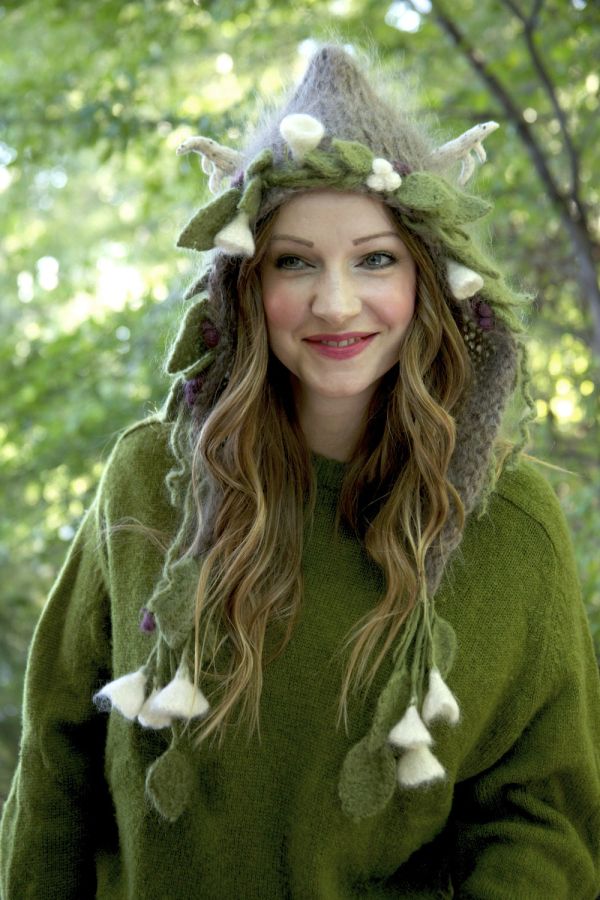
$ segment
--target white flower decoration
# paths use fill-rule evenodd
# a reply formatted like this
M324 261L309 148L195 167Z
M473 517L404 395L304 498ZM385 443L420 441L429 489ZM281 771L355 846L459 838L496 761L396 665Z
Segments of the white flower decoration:
M434 667L430 670L429 683L429 689L423 704L422 715L424 722L428 724L437 719L442 719L453 725L458 723L460 716L460 711L457 700L444 681L438 669Z
M445 778L445 769L426 745L420 745L408 750L399 761L397 768L397 778L400 785L404 787L415 787Z
M153 696L147 707L143 711L142 717L149 721L164 720L168 717L183 718L192 718L205 715L209 708L208 702L201 691L193 685L189 677L187 667L182 660L175 676L168 685Z
M430 746L432 743L432 738L421 718L415 704L411 704L400 721L394 727L390 732L388 736L388 740L392 745L402 748L413 748L421 746Z
M393 168L392 164L388 161L382 158L374 158L372 165L373 173L367 177L367 186L376 191L387 192L395 191L402 183L402 178Z

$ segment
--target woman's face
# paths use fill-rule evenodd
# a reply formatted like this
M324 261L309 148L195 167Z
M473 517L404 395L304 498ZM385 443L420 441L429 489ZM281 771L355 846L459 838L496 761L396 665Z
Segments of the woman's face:
M401 342L414 313L416 284L416 267L413 259L396 230L391 215L381 201L366 195L328 191L298 194L282 206L275 216L272 231L260 269L263 301L271 351L292 374L296 395L301 402L319 397L336 398L357 397L366 405L383 375L398 362Z

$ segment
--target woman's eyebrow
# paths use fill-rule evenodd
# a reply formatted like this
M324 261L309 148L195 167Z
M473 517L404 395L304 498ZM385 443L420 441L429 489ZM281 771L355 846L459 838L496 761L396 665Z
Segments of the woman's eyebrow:
M366 242L370 240L386 236L390 236L399 237L396 231L387 231L352 240L354 241L351 242L355 245Z
M273 235L271 239L272 241L279 240L288 240L296 242L309 247L314 247L314 242L310 241L285 234L280 234L276 235Z

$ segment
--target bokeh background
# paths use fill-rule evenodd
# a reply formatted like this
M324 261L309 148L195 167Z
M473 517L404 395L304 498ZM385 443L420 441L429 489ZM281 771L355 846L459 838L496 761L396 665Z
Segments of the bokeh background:
M279 92L284 76L300 75L316 41L335 37L348 45L375 49L384 63L419 83L423 105L434 110L448 138L491 118L503 126L485 144L491 159L477 174L476 187L497 201L493 221L496 251L518 284L537 295L528 315L538 419L529 451L557 468L543 469L556 489L572 530L584 596L596 648L600 654L600 412L599 408L600 300L597 271L600 254L599 113L600 5L592 0L314 0L302 4L279 0L106 0L22 0L0 4L0 492L0 804L6 795L18 748L23 671L32 630L119 430L159 406L168 386L160 365L181 314L181 297L197 266L193 253L174 249L177 234L207 194L197 157L176 157L175 148L184 138L199 132L234 146L257 111L256 96Z

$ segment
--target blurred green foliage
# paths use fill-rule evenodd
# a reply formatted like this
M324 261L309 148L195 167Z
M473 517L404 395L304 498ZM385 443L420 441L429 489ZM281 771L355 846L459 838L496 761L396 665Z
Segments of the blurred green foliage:
M543 469L555 486L572 529L585 600L596 645L600 652L600 564L599 363L592 353L592 325L587 302L579 290L574 252L511 122L437 25L427 0L381 4L372 0L315 0L299 5L276 0L100 0L92 5L65 0L27 0L1 5L0 194L2 199L0 341L0 469L3 514L0 529L0 799L5 795L16 757L23 672L32 629L118 431L160 404L167 388L160 364L181 313L180 299L195 270L194 255L173 249L177 234L206 194L198 160L173 154L181 139L198 132L235 145L247 120L257 116L256 93L272 94L282 89L282 74L299 75L314 40L330 38L374 48L391 68L405 70L420 84L424 104L436 110L441 129L449 138L478 121L495 118L504 128L488 142L491 159L478 176L479 187L497 200L493 223L495 248L516 281L537 296L530 313L531 357L540 416L531 453L567 471ZM600 27L598 6L584 0L546 0L541 11L537 37L578 153L583 193L598 251L599 189L591 178L600 136L598 58ZM568 181L568 165L555 114L528 56L520 24L503 1L458 0L446 6L531 124L559 183Z

